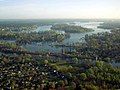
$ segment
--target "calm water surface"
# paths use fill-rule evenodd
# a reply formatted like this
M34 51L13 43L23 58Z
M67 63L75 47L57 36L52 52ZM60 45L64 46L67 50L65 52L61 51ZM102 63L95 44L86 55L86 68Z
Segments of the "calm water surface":
M104 22L73 22L75 26L76 25L81 26L86 28L90 28L94 30L93 32L81 33L72 33L70 34L70 38L65 39L62 43L63 44L70 44L80 42L84 42L84 38L86 34L90 35L99 33L104 32L110 32L110 30L104 29L100 29L96 27L98 26L102 23ZM45 43L41 42L39 43L35 43L24 45L22 46L25 48L29 51L34 51L32 52L40 51L49 52L47 51L51 52L55 52L58 53L62 51L62 48L60 47L56 47L53 45L57 43L55 42L43 42ZM52 25L47 25L49 26L41 26L35 30L33 31L36 32L41 32L50 30L50 29ZM67 51L69 51L69 48L63 48ZM65 33L62 31L60 32L58 33ZM70 24L69 22L68 24ZM51 46L52 45L54 46Z

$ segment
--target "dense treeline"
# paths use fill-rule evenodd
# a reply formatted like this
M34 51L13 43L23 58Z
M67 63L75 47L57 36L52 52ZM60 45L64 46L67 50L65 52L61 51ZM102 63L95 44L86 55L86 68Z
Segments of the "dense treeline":
M24 49L16 45L16 43L12 42L10 42L0 41L0 47L3 49L5 49L1 47L3 47L10 48L8 49L12 49L23 50L21 49L25 50Z
M110 61L116 61L120 62L120 30L112 30L111 33L106 33L108 32L104 33L101 33L89 36L87 34L85 38L86 42L86 48L87 46L86 50L88 47L88 52L86 52L89 56L91 53L92 57L93 55L99 59L101 59L109 62Z
M5 31L14 31L18 32L19 30L19 32L24 31L29 31L34 30L38 28L38 25L34 24L29 24L31 23L27 24L22 23L18 24L14 23L15 24L10 24L0 23L0 30Z
M35 42L43 42L41 41L46 42L48 41L55 42L57 41L58 42L64 41L63 40L70 37L69 34L64 33L66 34L64 34L58 33L54 31L50 31L40 32L36 33L38 32L24 33L26 32L22 33L17 33L6 31L0 31L0 39L3 40L15 40L17 44L25 44Z
M57 24L55 25L54 25L50 28L53 30L61 30L66 32L67 33L81 33L94 31L92 29L84 28L80 26L69 25L67 24Z
M120 87L119 85L120 81L120 69L118 68L113 68L112 66L101 61L97 61L94 63L87 63L85 62L81 64L75 64L77 63L69 64L63 60L63 62L59 60L60 61L55 62L53 62L57 60L45 60L44 57L36 61L34 57L33 59L30 55L24 55L15 56L1 55L0 58L0 76L0 89L6 90L7 89L15 89L19 90L23 89L38 90L84 90L82 89L89 90L101 90L106 89L104 90L111 89L119 89ZM59 66L58 64L59 62Z
M109 29L113 29L120 28L120 22L118 21L113 21L111 22L106 22L102 23L99 27L98 25L98 28Z
M46 31L44 32L43 32L38 33L40 32L36 33L32 32L34 33L30 33L28 34L24 33L21 35L19 36L22 36L18 39L17 39L16 43L20 44L24 44L34 42L61 42L65 39L70 37L69 34L64 33L66 34L61 34L54 31Z

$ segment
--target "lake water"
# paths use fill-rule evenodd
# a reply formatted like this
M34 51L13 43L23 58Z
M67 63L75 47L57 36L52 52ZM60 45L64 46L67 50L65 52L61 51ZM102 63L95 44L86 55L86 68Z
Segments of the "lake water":
M96 28L102 23L104 22L73 22L71 23L67 22L67 24L74 25L76 25L81 26L86 28L90 28L94 30L93 32L81 33L72 33L70 34L70 38L66 39L61 43L64 44L71 44L79 42L81 43L84 42L84 38L86 34L90 35L104 32L110 32L110 30L106 29L104 29ZM41 52L39 51L46 52L53 52L58 53L62 52L62 50L68 51L70 50L69 46L68 48L66 47L63 48L54 46L55 43L56 45L56 42L46 42L42 43L44 42L38 42L40 43L35 43L23 45L20 47L22 47L29 51L36 52ZM33 31L31 32L42 32L50 30L52 29L50 29L52 25L46 25L38 27L36 30L32 30L29 32ZM116 67L120 67L120 63L111 62L110 64L111 64ZM15 40L5 40L8 42L15 42ZM56 31L60 33L66 33L63 31ZM74 49L74 48L72 49L73 51ZM5 41L4 39L3 41Z
M86 34L90 35L99 33L104 32L110 32L110 30L106 29L100 29L96 27L98 26L102 23L104 22L73 22L75 26L76 25L81 26L86 28L90 28L94 30L93 32L81 33L72 33L70 34L70 38L65 39L62 43L63 44L71 44L79 42L84 42L84 38ZM71 49L66 47L62 48L63 47L57 47L53 45L57 43L55 42L41 42L39 43L35 43L23 45L23 47L29 51L36 52L36 51L40 52L38 51L49 52L53 52L58 53L62 51L63 48L65 51L69 51ZM41 32L50 30L52 29L50 29L52 25L44 25L46 26L41 26L37 28L38 29L31 31L34 32L32 31L37 32ZM62 31L60 32L58 33L65 33ZM72 24L68 22L67 24Z

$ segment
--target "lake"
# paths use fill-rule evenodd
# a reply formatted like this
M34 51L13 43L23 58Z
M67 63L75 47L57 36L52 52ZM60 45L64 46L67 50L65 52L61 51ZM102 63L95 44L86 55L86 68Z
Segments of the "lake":
M67 45L65 44L71 44L81 42L81 43L84 42L84 38L86 34L90 35L99 33L104 32L110 32L110 30L106 29L104 29L96 28L102 23L104 22L73 22L71 23L67 22L67 24L72 25L74 24L75 25L81 26L86 28L90 28L94 30L93 32L81 33L70 33L70 38L65 39L61 44ZM55 42L39 42L41 43L36 43L28 44L21 46L23 47L29 51L36 52L36 51L39 52L39 51L46 52L53 52L58 53L62 51L63 48L65 51L69 51L71 49L68 47L63 47L65 48L53 46L57 43ZM41 26L37 28L38 29L31 31L34 32L43 32L48 30L52 30L50 28L53 26L51 25L43 25L45 26ZM64 31L58 31L56 32L63 33L64 33ZM74 48L73 49L74 51Z

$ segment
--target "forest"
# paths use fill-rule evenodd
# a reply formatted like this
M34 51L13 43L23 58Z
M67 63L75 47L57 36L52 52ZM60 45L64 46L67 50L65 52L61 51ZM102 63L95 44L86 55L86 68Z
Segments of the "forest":
M53 25L51 28L52 30L56 30L65 31L67 33L81 33L94 31L92 29L84 28L80 26L71 25L65 24L55 24L57 25Z
M120 30L116 29L113 30L112 29L110 34L109 32L95 34L91 35L86 35L85 38L85 42L81 44L78 44L81 46L77 47L76 46L76 51L67 52L59 53L60 54L50 52L46 53L43 52L39 53L36 52L34 53L27 51L23 48L18 45L14 42L0 42L0 72L0 89L3 90L10 90L8 89L16 90L14 89L21 90L25 89L34 90L100 90L119 89L120 87L120 68L110 64L112 63L110 62L120 62L120 34ZM24 35L23 33L22 39L24 40ZM6 37L10 38L8 34ZM1 34L0 37L2 36L4 34ZM34 35L33 33L29 36Z

